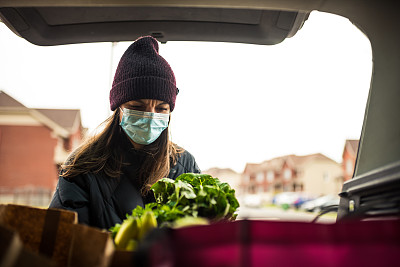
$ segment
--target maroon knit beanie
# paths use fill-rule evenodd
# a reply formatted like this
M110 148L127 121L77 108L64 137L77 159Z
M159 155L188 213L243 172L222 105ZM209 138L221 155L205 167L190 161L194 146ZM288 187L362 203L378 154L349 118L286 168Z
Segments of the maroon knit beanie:
M126 50L119 62L114 78L110 94L110 105L112 112L123 103L133 100L142 99L155 99L167 102L170 106L170 110L173 111L178 90L176 86L176 82L174 74L169 64L163 57L159 55L159 48L157 40L149 35L138 39Z

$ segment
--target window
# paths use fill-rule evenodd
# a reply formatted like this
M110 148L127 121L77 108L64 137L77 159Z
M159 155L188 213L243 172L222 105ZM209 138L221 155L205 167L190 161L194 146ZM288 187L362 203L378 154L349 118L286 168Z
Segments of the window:
M267 181L269 182L273 182L275 177L275 175L274 171L271 170L267 172Z
M256 178L256 182L259 183L263 183L264 181L264 173L260 172L258 174L257 172Z
M290 180L292 177L292 171L289 169L285 169L283 173L283 176L285 180Z
M330 178L330 176L328 172L324 172L323 175L323 181L325 182L329 182Z

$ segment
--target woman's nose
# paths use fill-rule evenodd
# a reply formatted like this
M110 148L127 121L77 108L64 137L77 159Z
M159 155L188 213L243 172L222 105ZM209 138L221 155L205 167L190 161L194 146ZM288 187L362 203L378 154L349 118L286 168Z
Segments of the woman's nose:
M148 112L156 113L155 112L155 107L149 106L147 106L145 111Z

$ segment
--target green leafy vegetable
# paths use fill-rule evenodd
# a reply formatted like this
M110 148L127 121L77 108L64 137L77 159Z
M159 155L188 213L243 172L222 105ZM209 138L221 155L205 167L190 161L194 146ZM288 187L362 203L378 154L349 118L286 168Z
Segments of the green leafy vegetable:
M140 240L151 228L157 227L180 227L197 224L206 224L223 220L228 221L235 220L237 216L236 211L239 206L239 203L235 196L235 190L230 187L228 183L221 183L218 179L206 174L185 173L181 175L174 180L167 178L161 179L151 187L157 202L147 204L143 207L139 206L132 210L132 213L126 215L127 219L121 224L117 224L110 228L111 234L118 249L134 250ZM133 221L138 224L132 224Z
M109 229L111 233L111 237L114 238L115 238L116 234L117 234L121 227L121 224L117 223L117 224Z
M159 225L167 224L185 216L200 217L204 217L208 219L212 222L222 220L235 220L237 216L236 211L240 205L235 196L235 190L230 187L228 183L221 183L218 178L214 178L210 175L204 174L184 173L174 180L167 178L161 179L151 187L157 203L151 203L146 205L145 209L149 209L153 210ZM136 215L142 208L138 208L138 211L133 211Z

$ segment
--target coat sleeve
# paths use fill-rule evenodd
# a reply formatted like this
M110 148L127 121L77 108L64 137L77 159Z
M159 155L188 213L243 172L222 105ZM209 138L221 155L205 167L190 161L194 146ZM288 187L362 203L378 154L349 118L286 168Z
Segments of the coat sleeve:
M171 168L170 173L168 177L172 179L175 179L180 175L184 173L201 173L201 171L197 164L195 159L193 155L186 150L184 152L179 155L178 156L176 165Z
M89 225L89 193L85 191L83 187L77 183L68 180L62 177L60 177L57 185L56 190L50 203L49 208L53 208L64 209L74 211L78 213L78 219L79 223L83 223Z

